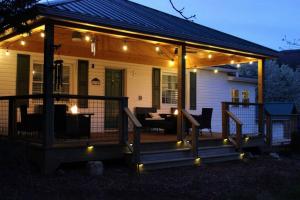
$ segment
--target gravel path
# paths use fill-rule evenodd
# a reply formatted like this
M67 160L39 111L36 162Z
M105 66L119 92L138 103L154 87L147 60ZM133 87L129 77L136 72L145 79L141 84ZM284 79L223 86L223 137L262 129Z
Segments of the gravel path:
M280 160L276 160L267 156L263 156L258 158L241 162L235 162L218 164L204 165L198 168L192 167L169 169L156 171L138 176L130 171L127 167L117 163L104 163L105 168L104 175L99 177L92 177L86 174L84 165L79 165L75 167L67 166L50 176L45 176L41 175L25 163L0 163L0 199L68 199L72 200L81 199L107 199L111 200L116 199L128 199L132 200L139 199L145 200L150 199L160 200L169 199L178 199L182 200L187 199L247 199L251 200L286 199L300 199L300 156L285 156Z

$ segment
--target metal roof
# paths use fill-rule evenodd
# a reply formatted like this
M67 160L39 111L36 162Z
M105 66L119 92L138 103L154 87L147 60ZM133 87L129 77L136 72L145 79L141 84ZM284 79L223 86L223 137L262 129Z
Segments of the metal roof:
M273 103L265 103L265 110L272 115L287 115L296 114L297 112L297 111L296 107L294 103L289 103L275 102Z
M179 18L174 16L133 2L126 0L56 0L49 3L45 2L38 5L37 7L40 15L44 15L50 17L57 17L57 18L83 22L107 27L111 27L143 33L156 35L184 41L188 42L192 42L247 52L270 57L277 57L277 51L265 47L207 27L202 25Z

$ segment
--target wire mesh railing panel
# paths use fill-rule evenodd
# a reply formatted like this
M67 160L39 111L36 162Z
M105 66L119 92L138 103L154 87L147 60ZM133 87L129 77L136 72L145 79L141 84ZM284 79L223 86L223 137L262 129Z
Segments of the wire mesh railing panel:
M119 140L121 122L120 105L120 99L115 99L92 97L85 98L81 97L64 97L62 98L55 98L54 109L55 131L55 135L57 140L84 139L101 141L106 142L113 142L117 143Z
M250 104L252 105L229 105L229 111L235 115L242 123L242 133L245 135L257 135L259 132L258 112L259 107L257 106L259 105ZM229 124L229 128L230 134L235 134L236 132L236 124L233 119L230 119Z
M9 115L9 100L0 100L0 136L8 136L9 127L9 123L8 119Z

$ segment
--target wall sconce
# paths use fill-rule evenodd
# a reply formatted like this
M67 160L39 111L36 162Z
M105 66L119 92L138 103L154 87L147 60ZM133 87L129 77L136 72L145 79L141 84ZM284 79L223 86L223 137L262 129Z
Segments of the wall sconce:
M91 81L92 85L100 85L101 83L99 79L97 78L93 78Z

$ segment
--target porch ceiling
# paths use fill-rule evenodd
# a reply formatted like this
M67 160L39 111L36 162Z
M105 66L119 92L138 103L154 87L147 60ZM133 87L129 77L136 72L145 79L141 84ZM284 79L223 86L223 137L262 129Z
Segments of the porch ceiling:
M79 29L56 26L55 29L55 45L61 44L61 48L55 53L61 55L85 58L109 60L132 63L166 67L176 67L178 58L176 51L177 46L161 42L138 39L112 34L102 33ZM229 64L233 64L255 62L255 58L248 57L220 52L192 47L188 47L186 56L187 68L204 68L214 66ZM0 44L1 48L10 50L27 51L42 53L44 52L43 45L44 40L42 36L43 32L43 27L41 26L33 30L32 34L29 36L20 36L20 35L5 41ZM72 34L75 32L79 32L82 38L82 41L72 41ZM91 42L92 40L96 41L96 54L95 57L91 51ZM122 49L125 44L127 46L127 50ZM21 45L21 41L25 41L25 45Z

